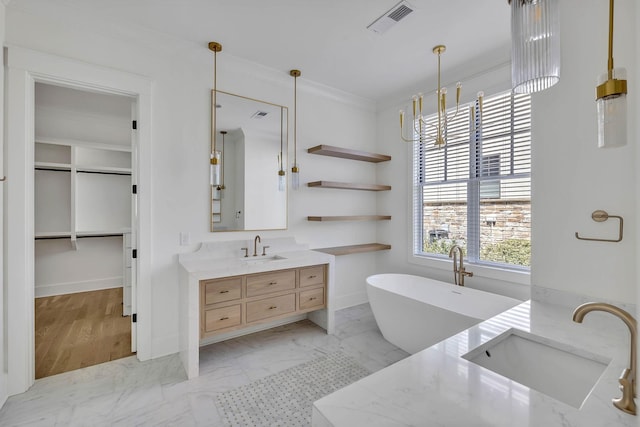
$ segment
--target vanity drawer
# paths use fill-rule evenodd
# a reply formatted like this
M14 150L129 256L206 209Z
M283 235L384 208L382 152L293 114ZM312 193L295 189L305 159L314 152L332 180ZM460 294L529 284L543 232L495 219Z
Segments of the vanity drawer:
M242 277L229 278L203 281L202 284L204 287L204 304L208 305L228 301L230 301L241 298Z
M303 287L315 285L321 285L325 283L325 276L324 278L325 266L323 265L316 266L303 268L299 269L300 278L299 276L300 283L300 287Z
M285 295L246 303L247 323L281 315L295 311L295 294Z
M261 295L273 292L291 289L295 289L295 270L286 270L284 271L278 271L247 276L246 281L246 289L247 297Z
M315 289L306 290L300 292L299 297L299 309L304 310L316 307L320 308L325 306L324 299L324 288L317 288Z
M204 314L204 332L210 332L234 326L241 325L241 304L231 306L206 310Z

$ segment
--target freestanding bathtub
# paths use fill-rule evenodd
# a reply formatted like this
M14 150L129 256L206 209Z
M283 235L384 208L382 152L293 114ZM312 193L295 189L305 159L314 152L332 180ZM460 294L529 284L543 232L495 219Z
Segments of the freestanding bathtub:
M366 279L369 302L378 326L386 340L411 354L418 352L515 306L523 302L516 299L482 291L450 284L427 278L404 274L380 274L370 276Z

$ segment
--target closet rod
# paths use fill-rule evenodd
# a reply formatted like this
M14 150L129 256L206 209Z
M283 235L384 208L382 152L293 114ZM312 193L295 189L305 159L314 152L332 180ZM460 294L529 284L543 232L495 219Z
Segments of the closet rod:
M70 169L60 169L54 168L40 167L36 167L33 169L38 170L46 171L65 172L69 173L71 172Z
M112 175L125 175L129 176L132 174L129 172L118 172L98 171L91 171L77 170L77 173L99 174Z
M79 239L82 238L91 238L114 237L122 237L124 233L108 233L110 234L83 235L79 235L75 237ZM43 240L64 239L69 239L72 237L68 236L38 236L34 238L36 239L34 240Z

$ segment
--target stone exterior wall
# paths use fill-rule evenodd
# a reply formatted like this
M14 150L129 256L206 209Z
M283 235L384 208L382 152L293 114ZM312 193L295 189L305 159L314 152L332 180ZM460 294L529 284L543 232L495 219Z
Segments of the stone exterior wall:
M531 204L529 200L492 200L488 201L481 201L480 214L481 225L480 229L481 235L481 245L489 244L509 239L520 239L529 240L531 233ZM424 236L428 237L431 230L431 239L435 238L436 232L433 230L444 230L449 235L439 236L459 240L465 240L466 230L467 204L462 202L446 203L424 203Z

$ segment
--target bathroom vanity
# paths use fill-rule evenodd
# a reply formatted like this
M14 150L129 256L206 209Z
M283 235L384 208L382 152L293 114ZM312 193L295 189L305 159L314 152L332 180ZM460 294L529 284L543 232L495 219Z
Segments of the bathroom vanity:
M334 256L309 250L305 245L297 244L293 238L266 239L254 248L254 242L244 241L215 242L203 243L197 252L179 255L180 273L180 357L189 378L197 377L199 372L199 346L205 345L307 318L332 334L334 326L333 287Z

